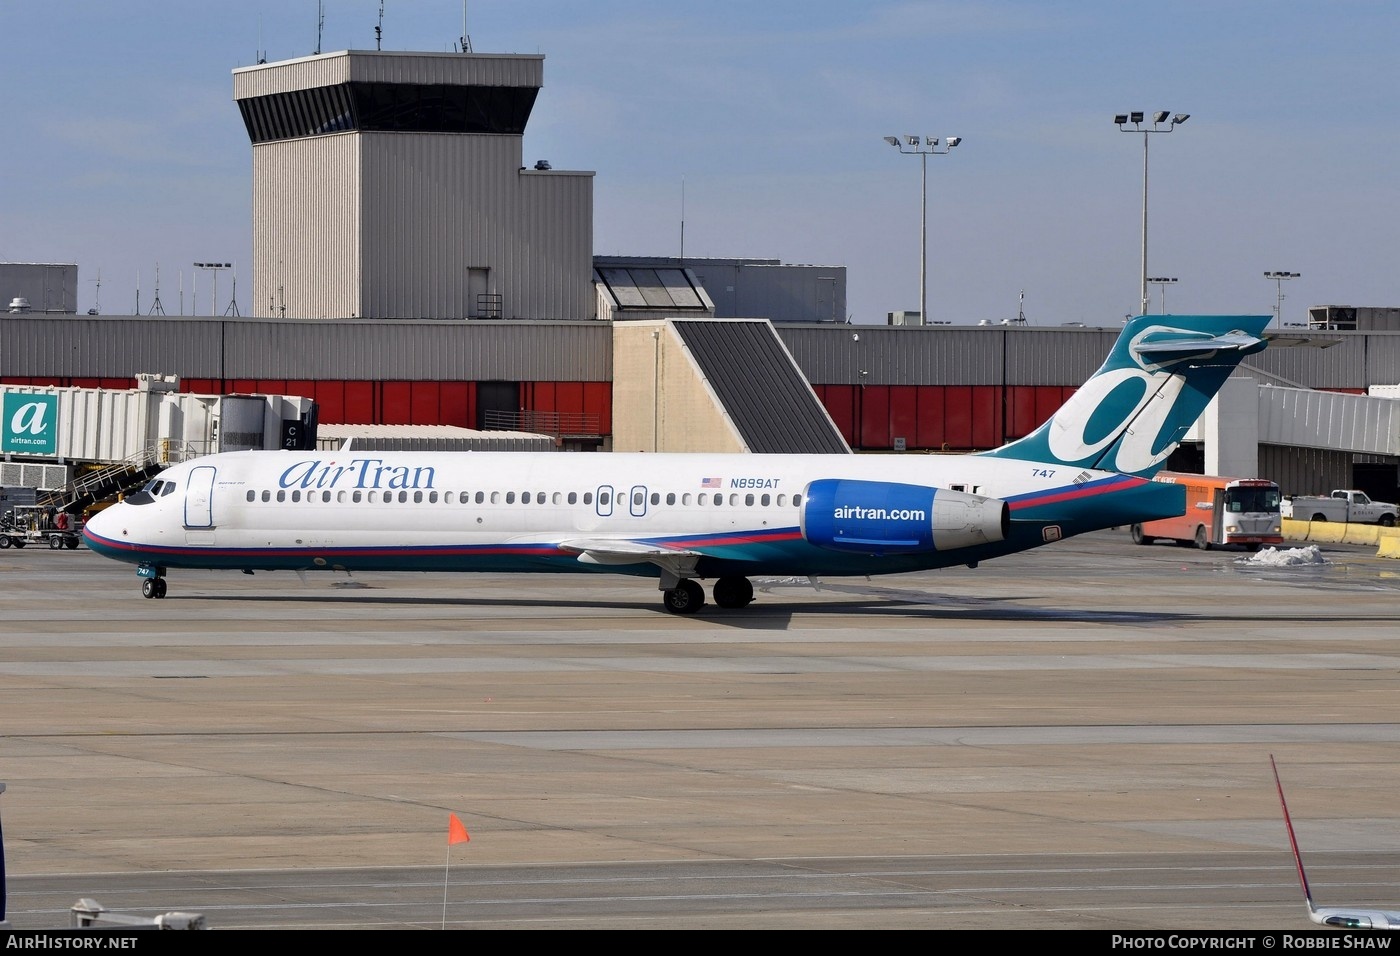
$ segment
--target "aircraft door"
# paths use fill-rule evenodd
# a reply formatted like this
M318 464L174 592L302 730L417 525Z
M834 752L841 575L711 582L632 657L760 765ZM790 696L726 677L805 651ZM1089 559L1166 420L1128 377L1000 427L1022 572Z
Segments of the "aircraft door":
M601 517L608 517L612 515L613 511L613 504L614 490L612 486L608 485L603 485L598 487L596 494L596 512Z
M647 503L647 490L645 486L636 485L631 488L629 504L630 514L635 517L644 517L646 513Z
M184 526L188 528L212 528L212 491L216 470L213 466L197 466L191 470L185 496Z

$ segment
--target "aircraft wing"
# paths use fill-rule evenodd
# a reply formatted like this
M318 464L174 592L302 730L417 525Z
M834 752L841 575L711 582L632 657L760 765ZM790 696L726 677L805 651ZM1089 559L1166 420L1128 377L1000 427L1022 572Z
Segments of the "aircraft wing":
M650 563L675 574L685 576L693 574L697 562L703 555L701 551L669 548L652 543L627 539L605 538L586 539L581 538L560 541L557 546L562 550L577 554L579 562L606 566Z

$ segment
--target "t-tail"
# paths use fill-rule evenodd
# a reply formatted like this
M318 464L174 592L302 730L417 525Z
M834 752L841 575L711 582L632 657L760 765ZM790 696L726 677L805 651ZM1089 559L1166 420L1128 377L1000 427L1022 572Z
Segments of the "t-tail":
M988 456L1059 464L1150 478L1163 467L1167 459L1242 359L1266 348L1264 333L1271 316L1223 316L1143 315L1128 321L1103 366L1044 424L1030 435L983 454Z

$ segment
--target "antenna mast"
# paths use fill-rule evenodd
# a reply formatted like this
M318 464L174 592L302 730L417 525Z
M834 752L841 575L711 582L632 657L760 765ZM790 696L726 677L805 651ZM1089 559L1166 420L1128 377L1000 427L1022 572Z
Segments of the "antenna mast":
M317 39L315 51L315 55L321 55L322 36L324 24L324 4L323 0L318 0L318 16Z
M685 178L683 175L681 186L681 209L680 232L680 258L684 260L685 213Z
M382 25L384 13L384 0L380 0L379 7L379 16L378 23L375 29L376 45L376 50L381 51Z
M230 302L223 314L225 316L233 316L238 317L240 314L236 299L236 282L237 280L236 263L233 264L232 281L233 290Z
M149 314L159 314L164 315L166 314L160 299L159 282L159 266L157 262L156 267L155 290L154 299Z
M467 31L467 1L463 0L462 34L459 39L459 52L468 53L472 52L470 37Z

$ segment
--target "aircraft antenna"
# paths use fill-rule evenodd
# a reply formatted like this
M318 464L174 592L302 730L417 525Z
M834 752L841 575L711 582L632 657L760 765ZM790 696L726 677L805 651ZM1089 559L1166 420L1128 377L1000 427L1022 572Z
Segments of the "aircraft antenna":
M159 282L159 265L157 262L155 273L155 287L154 300L148 314L159 314L164 315L166 314L160 299Z

